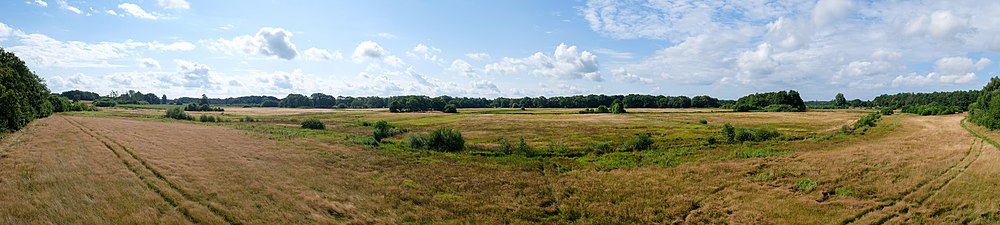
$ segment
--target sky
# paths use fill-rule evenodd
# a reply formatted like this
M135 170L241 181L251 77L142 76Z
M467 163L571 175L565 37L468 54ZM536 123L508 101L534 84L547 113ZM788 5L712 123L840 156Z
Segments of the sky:
M589 94L707 95L730 100L751 93L795 89L807 100L830 100L837 93L844 93L848 99L869 99L884 93L977 90L1000 72L1000 13L1000 1L988 0L922 1L918 0L858 1L843 0L731 1L619 1L597 0L561 1L514 0L494 1L440 0L416 1L280 1L118 0L96 1L70 0L16 0L0 2L0 48L17 54L55 92L79 89L106 95L114 91L136 90L175 97L196 96L224 97L324 93L336 96L384 96L407 95L491 97L559 96Z

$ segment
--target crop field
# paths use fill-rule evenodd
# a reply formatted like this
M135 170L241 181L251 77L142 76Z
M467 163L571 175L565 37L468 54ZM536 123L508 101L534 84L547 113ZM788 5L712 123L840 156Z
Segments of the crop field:
M631 109L629 114L577 114L582 109L463 109L459 114L431 113L391 113L384 109L364 110L261 108L226 108L224 112L190 113L217 116L223 122L195 122L163 118L165 106L118 107L93 111L60 113L31 123L21 131L3 136L0 145L0 223L65 224L530 224L879 224L883 223L984 224L1000 222L999 172L1000 152L995 146L1000 134L963 121L964 115L928 116L901 114L882 116L876 126L844 132L870 110L819 110L800 113L762 112L732 112L721 109ZM415 149L408 144L411 136L428 134L439 127L460 130L467 149L455 153ZM741 129L773 130L781 135L768 140L727 143L723 129L728 124ZM372 123L383 120L403 131L372 145ZM647 134L653 142L649 148L627 151L630 140ZM307 119L319 119L327 127L315 131L298 127ZM523 145L529 150L504 153L504 145Z

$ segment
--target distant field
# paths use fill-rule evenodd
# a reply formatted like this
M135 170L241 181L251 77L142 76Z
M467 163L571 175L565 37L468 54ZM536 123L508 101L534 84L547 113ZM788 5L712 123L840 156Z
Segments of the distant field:
M429 113L390 113L385 110L226 108L226 112L206 112L228 122L205 123L164 119L162 108L123 106L96 112L67 113L40 120L0 141L0 222L35 221L60 224L144 223L281 224L346 223L360 224L441 223L647 224L704 223L757 224L994 223L1000 210L990 194L1000 190L993 161L1000 160L1000 150L972 135L959 124L964 115L918 117L908 114L887 115L873 128L844 135L840 130L871 111L861 110L828 110L799 113L735 113L717 109L629 109L629 115L577 114L578 109L461 109L459 114ZM461 130L469 150L454 154L408 148L407 137L443 127ZM706 137L723 138L722 126L727 122L739 128L771 129L782 133L779 139L741 144L707 143ZM385 120L409 131L374 148L364 143L373 130L364 123ZM592 151L594 145L621 146L638 134L649 134L655 142L650 150L600 154ZM521 137L542 156L507 155L496 152L502 141L517 142ZM301 120L316 118L327 124L325 131L297 128ZM971 126L973 130L997 141L1000 134ZM250 118L256 122L238 122Z

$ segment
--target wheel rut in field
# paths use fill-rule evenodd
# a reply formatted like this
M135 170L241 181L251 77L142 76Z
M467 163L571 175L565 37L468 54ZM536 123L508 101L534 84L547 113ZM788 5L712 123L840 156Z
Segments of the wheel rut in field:
M188 193L166 178L157 170L131 150L113 139L85 126L77 121L64 116L59 116L71 125L79 129L83 132L99 141L121 161L129 171L137 177L150 189L159 195L163 200L183 214L188 221L198 224L243 224L224 211L210 204L196 200Z
M909 213L912 208L923 207L927 200L934 196L959 176L964 173L967 168L980 157L984 147L984 141L979 138L974 138L968 150L964 152L963 158L958 162L951 166L942 173L932 178L928 179L909 189L899 196L877 206L868 209L854 216L843 221L843 224L882 224L896 217Z

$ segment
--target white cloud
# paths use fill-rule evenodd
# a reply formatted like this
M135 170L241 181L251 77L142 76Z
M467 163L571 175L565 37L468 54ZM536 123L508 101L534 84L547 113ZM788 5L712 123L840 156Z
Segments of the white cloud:
M240 53L248 55L260 54L261 55L275 57L288 60L294 59L298 54L296 47L290 40L292 33L281 28L263 27L254 36L246 35L236 37L230 40L224 39L219 39L213 42L208 45L209 49L224 52L228 54Z
M908 23L905 29L905 33L911 35L927 35L939 39L956 39L956 36L963 33L973 32L970 22L969 16L957 15L949 10L939 10L927 15L921 15Z
M190 3L185 0L158 0L157 2L159 7L161 7L165 9L176 9L185 10L190 9Z
M475 75L477 72L470 63L460 59L455 59L447 70L452 71L467 77L471 77Z
M743 52L737 60L737 68L739 72L737 76L738 80L745 84L752 82L757 77L772 74L779 65L771 56L772 52L770 45L766 43L764 43L757 46L756 50Z
M120 16L121 15L116 12L116 11L109 9L104 12L108 15L116 16Z
M158 69L160 68L160 64L157 60L150 58L144 58L139 60L140 62L140 66L144 68L154 68Z
M587 51L578 52L576 46L568 46L564 44L559 44L551 57L541 52L537 52L531 56L521 59L504 58L502 61L488 64L484 67L484 71L488 73L495 73L506 74L519 72L531 66L533 75L569 80L574 79L585 79L595 81L603 81L599 71L597 56Z
M57 0L57 2L60 8L63 9L73 12L77 14L82 14L82 11L78 8L74 6L70 5L64 0ZM44 5L47 6L47 3Z
M35 4L42 7L47 7L48 5L48 3L43 0L35 0L31 2L28 3L31 4Z
M108 60L124 58L130 54L129 50L145 45L144 43L127 41L123 43L116 43L104 42L93 44L75 41L70 41L66 42L57 40L42 34L16 34L20 31L14 31L21 45L12 45L6 49L18 54L21 59L32 65L42 67L66 67L70 68L91 67L99 68L116 67L125 67L121 65L110 64Z
M475 81L473 84L473 88L477 90L484 90L488 92L486 93L496 94L500 94L501 92L499 88L493 83L489 81L485 80L481 80L479 81Z
M144 19L155 20L159 17L143 10L140 6L132 3L123 3L119 5L118 4L118 8L123 10L127 14L137 18Z
M323 49L313 48L308 48L303 53L303 58L307 60L323 61L327 60L336 59L338 60L343 58L342 52L337 51L332 53L327 50Z
M980 58L975 64L976 69L978 70L982 70L986 68L990 65L992 64L992 60L991 60L987 58Z
M853 6L852 0L819 0L816 5L813 11L813 19L816 25L823 26L828 24L836 20L845 16L849 13Z
M365 41L360 43L356 48L353 54L353 60L357 63L362 63L365 59L370 58L381 58L388 54L378 43L371 41Z
M638 76L629 72L624 68L619 68L612 71L615 80L622 82L631 83L641 82L647 84L651 84L654 82L651 79Z
M892 82L893 86L923 86L947 84L960 84L972 82L977 78L975 71L981 70L990 63L989 59L980 59L977 63L973 63L972 59L964 57L946 57L940 59L935 62L935 71L931 72L926 75L921 75L914 73L907 75L898 75Z
M418 83L425 86L430 87L437 87L437 85L430 82L422 75L418 74L414 68L414 67L411 66L407 68L406 73L408 75L412 77Z
M149 49L153 50L174 51L189 51L193 50L196 46L190 42L182 41L176 42L169 44L162 44L156 41L148 43Z
M385 63L395 67L401 67L406 64L405 63L402 59L396 56L392 55L382 58Z
M8 37L9 36L13 34L14 30L12 28L1 22L0 23L0 40L4 40L2 38Z
M490 55L486 53L468 53L464 55L473 60L477 61L481 61L490 59Z
M217 84L212 78L210 73L211 69L208 65L178 59L173 61L178 65L177 72L181 75L180 83L183 87L192 88L212 88Z
M437 61L442 60L436 55L442 52L442 50L437 48L428 46L423 44L419 44L410 51L407 51L406 54L408 56L418 58L422 57L424 59L432 61Z

